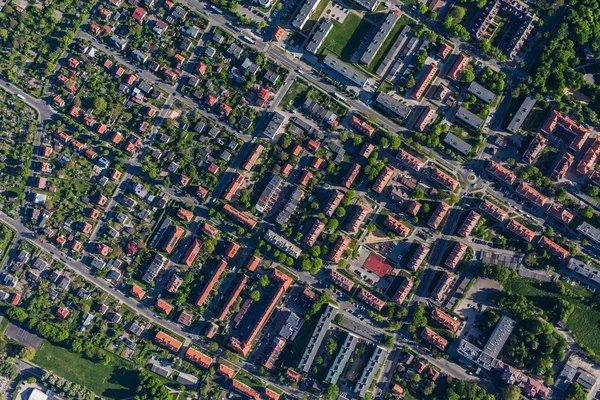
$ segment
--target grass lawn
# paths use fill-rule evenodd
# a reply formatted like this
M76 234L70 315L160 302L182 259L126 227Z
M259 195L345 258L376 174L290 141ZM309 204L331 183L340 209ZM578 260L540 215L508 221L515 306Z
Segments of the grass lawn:
M284 107L288 106L293 100L294 102L293 106L296 107L301 106L300 101L296 101L296 99L300 99L304 96L299 96L304 93L308 90L308 84L302 80L298 79L290 86L287 92L284 96L281 102L281 106Z
M534 280L523 278L515 278L510 280L506 288L514 293L522 295L532 301L537 307L544 308L545 299L552 297L556 297L563 298L574 305L574 309L567 322L567 329L571 330L573 336L577 342L591 348L596 354L600 354L600 337L597 333L600 325L600 311L587 305L580 301L566 296L562 296L557 293L546 291L543 287L538 286ZM572 292L585 297L591 297L592 293L578 285L568 287Z
M95 363L85 359L81 356L71 352L61 347L55 346L48 341L44 340L40 349L36 354L33 362L43 368L52 371L68 380L86 387L98 395L111 399L120 399L134 396L138 381L138 373L131 363L111 354L111 362L106 366L99 363Z
M399 19L394 27L386 39L382 44L377 53L370 64L367 68L370 72L376 71L379 64L386 54L391 46L399 35L401 30L404 26L409 24L412 20L404 15L402 15Z
M335 54L344 60L349 61L359 45L372 27L372 24L354 13L347 15L343 23L333 20L333 27L320 49L320 53L323 53L325 49Z
M546 110L536 106L529 115L522 126L522 130L528 131L532 129L539 129L546 118L548 114L548 110Z
M262 380L257 377L252 375L248 373L243 370L241 370L235 375L234 379L235 379L247 385L256 390L261 391L265 386Z

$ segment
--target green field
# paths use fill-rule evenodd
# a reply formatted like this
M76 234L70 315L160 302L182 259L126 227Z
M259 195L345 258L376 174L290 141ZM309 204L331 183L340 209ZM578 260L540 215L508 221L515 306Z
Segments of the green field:
M386 54L391 46L397 38L402 28L412 22L412 20L404 15L402 15L386 39L382 44L377 53L370 64L367 68L370 72L376 71L379 64Z
M120 399L134 396L138 381L138 372L134 369L132 364L112 354L110 363L106 366L99 363L95 363L84 358L61 347L55 346L48 341L44 340L40 349L36 354L33 362L43 368L47 369L68 380L86 387L98 395L111 399Z
M326 38L319 52L322 53L326 50L330 51L344 60L349 61L361 42L373 26L371 23L353 13L348 15L342 23L332 20L333 26L332 30Z
M302 97L300 95L304 93L308 90L308 85L304 80L297 79L290 87L287 92L284 96L280 103L283 108L287 107L290 103L290 102L294 101L293 107L300 107L301 103L295 100Z
M574 310L568 319L567 324L567 329L571 330L574 338L580 345L584 345L593 350L596 354L600 354L600 335L597 334L600 323L600 312L595 308L589 306L580 300L567 296L562 296L557 293L544 290L543 286L539 286L536 281L524 278L515 278L508 281L504 288L514 293L522 295L533 302L537 306L544 309L544 305L549 297L555 297L562 298L570 302L574 305ZM568 286L569 290L578 296L582 296L587 300L591 299L593 294L579 285Z

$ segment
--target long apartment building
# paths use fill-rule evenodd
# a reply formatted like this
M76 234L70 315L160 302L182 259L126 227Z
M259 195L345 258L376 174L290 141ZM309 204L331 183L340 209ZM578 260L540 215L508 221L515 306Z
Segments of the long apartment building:
M250 353L253 343L272 314L276 307L279 301L292 284L293 279L274 267L270 276L271 280L277 282L277 289L267 305L266 309L262 313L260 317L249 334L245 339L241 339L238 337L231 337L228 344L229 347L245 357Z
M327 36L333 27L333 23L328 18L322 18L318 23L316 27L313 31L313 34L309 42L306 47L307 51L313 54L317 54L318 50L324 42Z
M260 156L264 150L264 146L260 144L255 144L252 148L252 149L250 153L242 165L241 168L247 171L250 171L253 167Z
M323 210L324 215L330 218L334 215L333 214L341 202L344 196L344 195L341 191L336 189L337 190L334 190L329 200L326 204Z
M456 277L456 275L445 271L440 279L437 284L432 293L432 297L434 300L439 302L443 300L451 287Z
M536 234L531 230L518 222L512 219L507 225L508 230L527 242L532 242Z
M329 260L336 263L340 261L345 251L351 243L350 239L344 236L340 236L336 243L329 254L328 257Z
M364 87L368 81L368 77L362 73L357 69L347 64L330 54L327 54L323 60L323 64L336 72L360 87Z
M435 168L430 176L438 183L448 189L454 191L459 185L458 181L439 169Z
M436 75L438 71L438 67L434 64L430 64L424 68L424 70L419 80L413 89L411 93L411 99L418 100L422 97L426 90L432 82Z
M359 164L355 162L351 166L344 177L342 181L342 183L346 188L350 188L352 185L354 181L360 172L361 168L360 164Z
M428 221L427 225L433 229L438 229L438 228L450 209L449 205L441 201L438 206Z
M569 257L569 251L565 249L550 239L543 235L538 241L538 245L547 251L551 254L562 260L563 260Z
M207 282L204 286L197 299L195 304L198 306L202 306L210 294L215 285L218 281L225 270L227 266L227 264L224 260L220 260L215 270L210 277Z
M411 229L409 227L398 220L394 218L387 214L384 220L384 225L390 229L395 233L401 237L407 237L410 233Z
M431 316L434 321L441 325L446 329L453 333L457 333L462 323L443 311L442 309L435 307L432 312Z
M467 65L469 58L465 53L460 53L455 61L452 65L447 75L448 78L453 80L457 80L459 79L464 68Z
M425 327L422 332L421 337L428 342L440 350L444 352L448 344L448 341L435 332L429 328Z
M380 194L388 183L394 173L394 169L390 167L387 166L383 168L383 169L378 176L372 187L372 188L375 192Z
M388 94L380 91L375 100L375 105L379 107L390 114L396 117L400 118L404 120L408 118L412 109L395 98Z
M301 250L300 248L272 230L268 229L264 236L265 240L272 244L280 250L292 257L296 259L301 256Z
M277 200L281 192L281 188L284 182L282 178L277 175L273 175L265 188L261 194L255 206L259 212L267 212L273 205Z
M357 298L372 308L377 311L381 311L385 305L385 302L370 292L360 287L357 294Z
M304 28L306 24L317 9L319 4L322 0L305 0L302 6L296 15L292 22L292 26L300 30Z
M546 145L547 139L541 135L537 134L532 141L526 150L522 157L523 162L528 164L532 164L535 160L542 152Z
M387 350L381 346L377 345L374 352L370 358L367 364L362 371L361 375L358 380L353 390L358 394L359 398L364 398L372 384L375 377L383 365L387 356Z
M223 321L227 316L231 308L239 296L246 285L248 281L248 276L242 274L242 278L238 282L219 312L217 316L217 320Z
M423 244L419 244L417 249L410 259L408 263L407 268L416 272L425 260L431 249Z
M509 213L500 207L485 199L480 203L480 209L488 214L497 220L503 222L507 217Z
M585 153L583 157L577 166L576 170L581 174L586 175L593 169L595 164L597 160L600 155L600 138L596 138L592 144Z
M420 160L416 157L405 151L401 149L397 153L396 157L400 162L418 172L424 166L424 162Z
M224 200L229 201L231 201L233 197L237 192L243 183L245 179L244 176L238 173L234 173L232 180L229 185L226 189L223 196Z
M470 235L473 230L477 225L481 218L480 214L474 211L470 211L469 215L468 215L466 220L463 223L458 232L460 236L466 237L470 236Z
M575 158L571 153L565 152L553 170L550 176L550 179L557 182L560 181L565 177L568 170L574 162Z
M317 324L314 329L309 341L299 362L298 368L302 371L308 373L315 358L319 348L329 329L333 320L338 312L338 307L331 304L327 304L325 311L321 316Z
M410 293L410 292L414 286L414 282L411 278L405 277L398 289L392 298L396 303L401 305L406 299Z
M348 292L350 292L354 286L354 281L346 277L340 273L332 269L330 272L329 277L332 282L337 286Z
M426 128L433 120L436 114L436 110L432 107L428 105L426 105L420 115L417 121L413 127L420 132L423 132Z
M517 193L526 199L530 201L539 207L543 207L548 200L548 198L529 185L524 182L520 182L516 190Z
M368 65L372 62L378 52L400 18L401 14L400 10L395 10L388 13L379 27L375 35L366 48L359 61L363 64Z
M496 177L502 181L511 185L515 182L517 178L516 174L499 164L491 160L486 169Z
M244 214L230 205L226 203L223 207L223 211L232 218L245 226L250 229L254 229L256 225L256 221L249 217L244 215Z
M467 250L468 246L461 242L457 242L453 248L450 254L446 260L445 263L446 266L452 269L456 268L464 256Z
M356 346L361 338L349 332L344 342L338 351L333 363L328 371L325 381L329 382L331 384L336 384L344 369L350 359L353 352Z
M315 243L318 238L323 231L325 227L325 224L321 221L317 219L315 219L315 221L306 235L303 241L303 243L309 247L312 247Z
M351 217L347 222L346 227L349 232L353 234L357 233L360 227L364 221L368 214L369 209L363 206L358 205L355 210Z

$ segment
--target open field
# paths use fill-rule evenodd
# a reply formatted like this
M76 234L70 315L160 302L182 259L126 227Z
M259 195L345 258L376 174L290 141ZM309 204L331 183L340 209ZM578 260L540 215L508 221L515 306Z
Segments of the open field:
M578 343L586 346L593 350L596 354L600 354L600 337L597 333L600 326L600 311L571 296L564 296L544 289L544 284L540 284L536 281L525 278L515 278L508 281L505 288L514 293L522 295L533 302L537 306L543 309L549 297L561 298L570 302L574 305L574 309L567 322L567 329L571 330L573 336ZM569 286L570 291L588 300L592 297L592 293L580 286Z
M36 354L33 362L45 369L52 371L66 379L84 386L97 394L110 399L120 399L133 396L138 383L138 373L130 363L111 354L111 360L108 365L104 365L90 361L61 347L55 346L44 339L40 349Z
M320 49L320 54L327 50L335 54L346 61L350 60L360 44L372 27L371 23L357 15L352 13L347 16L343 23L332 21L333 27Z

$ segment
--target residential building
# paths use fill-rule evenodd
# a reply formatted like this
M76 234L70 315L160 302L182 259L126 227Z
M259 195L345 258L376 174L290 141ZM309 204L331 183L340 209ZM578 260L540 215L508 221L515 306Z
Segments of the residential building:
M409 107L390 95L380 91L375 100L375 104L387 112L391 114L396 117L403 119L407 119L411 111Z
M437 307L432 310L431 316L433 320L448 330L455 334L458 332L462 323L445 312L440 308Z
M302 30L311 17L318 7L321 0L306 0L302 5L300 9L292 22L292 26L300 30Z
M362 372L354 388L354 390L360 398L364 398L382 367L384 363L388 353L386 349L378 345L377 345L372 355L366 365L362 370Z
M520 182L516 190L516 192L526 199L530 201L534 204L539 207L543 207L549 199L540 193L532 187L524 182Z
M414 253L408 263L407 268L416 272L425 260L430 250L431 249L423 244L419 244L416 251Z
M301 254L302 250L300 248L289 241L282 236L269 229L268 229L264 236L267 241L272 244L280 250L293 258L297 259Z
M568 170L574 162L575 158L571 153L565 152L559 161L556 165L553 171L550 176L551 180L558 182L565 178L566 174Z
M439 335L429 328L425 327L421 333L421 337L434 346L440 350L444 352L448 344L448 341Z
M407 151L400 149L397 154L396 157L400 162L416 171L420 171L424 164L424 162L420 160L416 157L407 152Z
M338 312L338 307L328 303L325 310L321 315L317 324L315 327L302 356L300 359L298 367L301 371L307 373L310 369L322 342L326 335L330 327L333 320Z
M565 249L556 243L545 236L542 236L538 241L538 245L546 250L551 254L562 260L566 259L569 255L569 251Z
M379 174L372 187L373 190L377 193L381 194L384 189L393 175L394 173L394 169L388 166L385 166L381 172Z
M406 237L411 233L411 228L394 218L387 214L384 220L384 225L390 229L401 237Z
M423 95L425 91L433 81L438 71L438 67L434 64L430 64L425 67L418 82L412 90L411 94L411 98L415 100L420 100Z
M397 290L392 299L396 302L396 303L401 305L406 299L410 292L414 286L414 282L411 278L405 277L404 279Z
M513 233L520 237L524 240L528 242L532 242L535 236L534 232L518 222L512 219L507 225L507 229Z
M441 185L453 191L457 188L459 184L457 180L449 176L449 175L437 168L432 171L431 177Z
M600 138L596 138L592 144L585 153L583 157L577 166L576 170L581 174L586 175L592 170L597 160L600 155Z
M357 293L357 298L362 301L370 307L379 312L382 310L386 303L370 292L360 287Z
M368 65L372 62L378 52L400 18L402 13L398 10L395 10L388 13L379 27L372 40L368 42L367 46L359 61L363 64Z
M341 288L347 292L350 292L354 286L354 281L346 277L333 269L331 269L329 275L330 280L337 286Z
M477 225L480 220L481 216L480 214L472 210L469 213L466 220L463 223L458 232L460 236L466 237L470 236L470 235L472 231Z
M325 224L321 221L317 219L315 219L315 221L306 235L303 241L303 243L309 247L312 247L315 243L318 238L323 231L325 227Z
M472 81L468 88L468 93L475 95L478 99L482 100L485 104L491 104L495 100L496 96L494 93L475 81Z
M202 306L210 294L215 285L218 281L222 274L225 270L227 266L227 262L223 260L218 262L215 270L209 278L200 293L198 298L196 300L195 304L198 306Z
M438 206L430 218L427 224L430 227L434 229L438 229L441 223L446 216L449 210L450 210L450 206L443 202L440 202Z
M487 167L487 171L491 173L497 178L511 185L515 182L517 178L516 174L499 164L491 160Z
M469 58L465 53L460 53L455 61L452 65L447 75L448 78L454 80L459 80L460 77L463 69L467 65Z
M482 127L484 122L481 118L465 108L461 106L457 111L455 115L459 122L463 123L466 127L474 130L478 130Z
M447 132L443 140L443 142L457 151L463 155L469 155L473 147L465 141L454 134L450 132Z
M529 94L524 100L520 107L515 113L507 128L508 132L516 133L520 130L522 125L525 121L533 109L536 103L536 99Z
M345 251L351 243L350 239L344 236L340 236L336 243L329 254L328 257L329 260L336 263L340 261Z
M522 157L523 162L528 164L532 164L535 160L542 152L548 140L539 134L537 134L533 139L525 152Z
M342 181L342 183L346 188L350 188L358 175L361 169L361 167L358 163L354 162L346 174Z
M451 269L455 269L458 265L466 253L468 246L461 242L457 242L444 264Z
M364 87L368 80L367 76L365 75L357 69L345 63L332 55L328 53L323 60L323 64L336 72L360 87Z
M316 27L313 31L313 34L309 42L306 47L307 51L313 54L317 54L318 50L325 40L327 36L332 29L333 28L333 24L330 19L326 18L321 18Z

